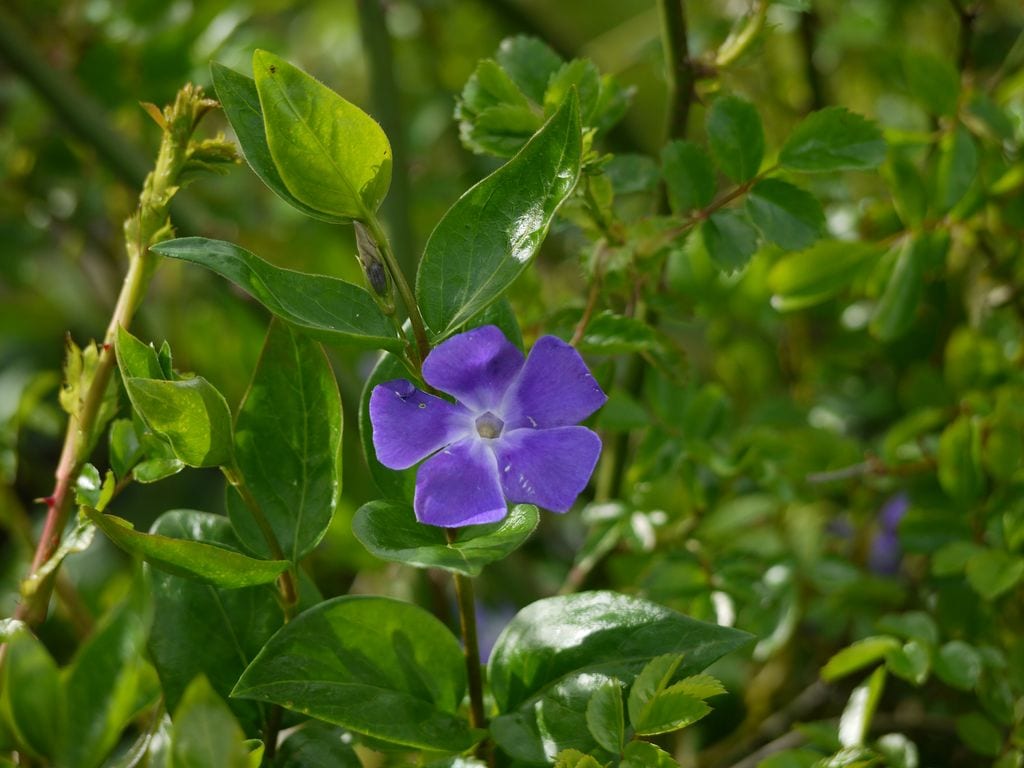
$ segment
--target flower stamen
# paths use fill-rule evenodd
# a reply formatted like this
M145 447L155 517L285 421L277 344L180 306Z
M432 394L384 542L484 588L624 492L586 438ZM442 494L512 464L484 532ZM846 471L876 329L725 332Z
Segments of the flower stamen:
M483 414L476 419L475 424L478 434L485 439L493 439L499 437L504 427L504 422L492 413L488 411Z

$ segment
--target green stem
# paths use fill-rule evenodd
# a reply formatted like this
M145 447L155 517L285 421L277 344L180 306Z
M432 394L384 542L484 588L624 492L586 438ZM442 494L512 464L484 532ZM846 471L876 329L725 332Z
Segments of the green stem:
M683 0L658 0L659 11L668 85L668 104L666 116L666 139L681 138L686 135L689 113L692 102L696 77L693 65L689 55L685 4Z
M400 96L394 73L392 44L387 28L383 0L358 0L360 30L371 79L371 95L375 113L390 142L392 150L392 176L388 194L382 206L383 211L393 234L397 260L406 272L411 273L415 267L415 247L410 214L410 188L406 139L407 121L403 119Z
M288 560L274 531L260 505L246 483L244 476L237 466L222 466L222 471L228 481L238 492L260 530L273 558L277 560ZM289 621L294 617L298 600L297 579L293 564L279 576L278 583L285 620Z
M483 681L476 622L474 590L472 579L464 575L456 573L454 579L460 622L460 628L463 641L463 649L467 672L470 701L469 723L472 728L485 728L487 724L483 698ZM455 540L455 530L446 529L446 534L449 544Z
M413 293L393 253L389 240L376 215L371 213L365 222L376 242L382 256L390 272L404 304L412 326L420 362L424 359L430 350L430 346L421 314Z

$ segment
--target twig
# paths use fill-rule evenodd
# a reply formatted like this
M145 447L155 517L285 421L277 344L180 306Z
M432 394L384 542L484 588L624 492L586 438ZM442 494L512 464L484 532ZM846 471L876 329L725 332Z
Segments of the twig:
M687 36L687 26L684 0L658 0L662 36L663 50L666 62L666 75L668 83L668 104L666 112L666 140L686 137L689 113L694 94L695 75L693 65L689 55Z
M416 265L415 245L410 217L410 189L406 135L406 122L403 118L400 96L394 73L392 44L386 25L385 11L382 0L357 0L362 41L367 59L372 87L371 94L375 113L390 141L393 166L390 188L382 208L390 227L398 263L409 274L414 273Z
M862 477L873 476L905 477L933 471L936 467L936 460L932 457L927 457L919 461L895 465L886 464L876 456L869 456L866 460L846 467L821 472L811 473L805 476L805 481L811 485L823 484Z
M972 60L971 46L973 39L975 23L978 15L978 10L972 5L967 5L961 0L950 0L951 5L958 18L959 28L958 51L958 68L962 73L970 68Z
M814 60L817 34L820 24L820 19L811 1L804 12L800 14L799 33L804 50L804 68L806 81L811 94L810 111L821 110L827 102L824 79Z

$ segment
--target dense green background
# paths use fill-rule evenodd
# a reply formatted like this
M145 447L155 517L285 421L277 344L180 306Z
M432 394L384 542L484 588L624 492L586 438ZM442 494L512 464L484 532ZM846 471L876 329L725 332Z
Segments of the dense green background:
M977 18L965 26L955 4L938 0L786 0L771 7L766 29L745 56L698 89L703 103L720 87L755 103L772 153L809 111L838 104L876 120L924 177L922 196L942 197L956 172L937 160L954 110L975 133L984 158L963 183L992 192L984 204L960 217L913 216L913 193L893 179L898 170L807 177L834 235L882 243L913 224L949 239L923 259L912 317L874 316L896 257L892 254L836 297L790 315L777 311L768 274L780 254L767 247L735 276L702 268L672 270L660 312L664 329L685 354L684 386L620 401L599 420L609 442L625 427L633 428L633 456L618 498L611 552L585 583L635 592L703 619L728 619L761 638L751 657L717 671L733 694L686 744L693 750L739 726L733 745L782 735L791 720L837 716L851 687L814 685L822 665L847 642L873 632L918 637L883 614L925 610L939 627L927 653L942 682L925 692L893 678L883 706L890 726L917 739L926 765L980 765L1009 746L961 719L978 711L1008 734L1019 726L1024 654L1019 638L1024 512L1020 500L1024 322L1021 241L1024 225L1021 178L1024 135L1024 82L1020 41L1024 12L1015 0L976 3ZM383 212L400 254L419 253L437 220L465 189L499 164L463 149L452 114L456 96L478 63L510 34L536 34L567 58L585 56L635 90L632 108L604 142L606 151L658 155L664 142L666 91L657 11L642 0L404 1L386 2L386 17L360 16L355 2L13 2L0 9L0 47L48 71L52 89L45 95L10 67L0 70L0 579L0 615L9 615L28 555L23 534L42 517L33 499L48 494L64 424L55 396L66 332L80 342L102 334L124 269L120 224L130 212L160 132L136 102L167 103L186 80L209 85L211 59L247 73L253 48L265 48L309 71L382 121L395 149L394 182ZM256 363L268 320L265 311L207 271L169 260L162 264L133 330L144 340L170 340L178 369L201 372L237 407ZM175 206L177 233L231 240L280 266L360 280L351 228L312 221L285 205L243 165L224 178L205 179L181 194ZM445 611L441 587L415 571L379 564L350 536L352 514L376 493L360 454L356 409L373 355L331 350L345 408L345 479L341 512L308 566L325 596L357 592L411 597ZM561 585L590 528L577 515L543 516L539 534L514 559L490 568L479 589L488 612L501 617ZM583 236L563 222L510 294L526 336L561 329L558 311L584 303ZM113 510L143 529L160 513L180 506L223 512L223 480L212 469L125 491ZM92 550L66 563L92 613L113 602L130 577L126 559L99 536ZM687 2L691 55L711 55L749 9L746 2ZM964 682L935 649L953 640L998 650L1001 658ZM69 623L57 619L42 630L52 651L64 661L77 643ZM955 100L958 69L965 87L990 99L999 114L967 108ZM689 138L705 144L705 106L692 108ZM890 671L914 682L914 653L905 649ZM955 541L995 554L963 569L976 550L947 554ZM55 103L83 118L86 133L72 133ZM623 195L619 209L626 220L649 202ZM899 527L880 512L888 506L910 506ZM777 733L764 719L780 709L790 713ZM595 369L610 379L611 356L594 356ZM730 748L720 745L706 765L729 759ZM205 128L227 127L219 114ZM379 48L386 29L392 51Z

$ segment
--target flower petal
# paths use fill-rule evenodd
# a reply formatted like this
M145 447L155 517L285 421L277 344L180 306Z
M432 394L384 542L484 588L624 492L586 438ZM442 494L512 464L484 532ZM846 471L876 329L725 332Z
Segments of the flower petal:
M568 344L554 336L545 336L538 340L532 349L519 377L511 386L501 407L501 414L508 430L523 427L544 428L575 425L606 403L606 397L577 351Z
M378 461L388 468L399 470L408 468L443 447L470 434L474 434L472 416L461 406L423 392L406 379L398 379L378 384L370 395L369 411L373 429L372 438Z
M474 411L495 409L500 404L509 385L523 366L524 356L504 335L497 327L492 325L480 327L450 338L431 351L423 362L422 371L425 380L432 386L451 395Z
M596 465L602 446L598 435L585 427L573 426L548 429L520 429L507 432L494 442L502 485L506 498L513 503L531 503L555 512L564 512L568 510L585 487Z
M455 443L427 460L418 470L414 500L414 508L417 520L434 526L449 527L495 522L505 517L507 508L498 477L497 463L493 452L481 439L471 438Z

